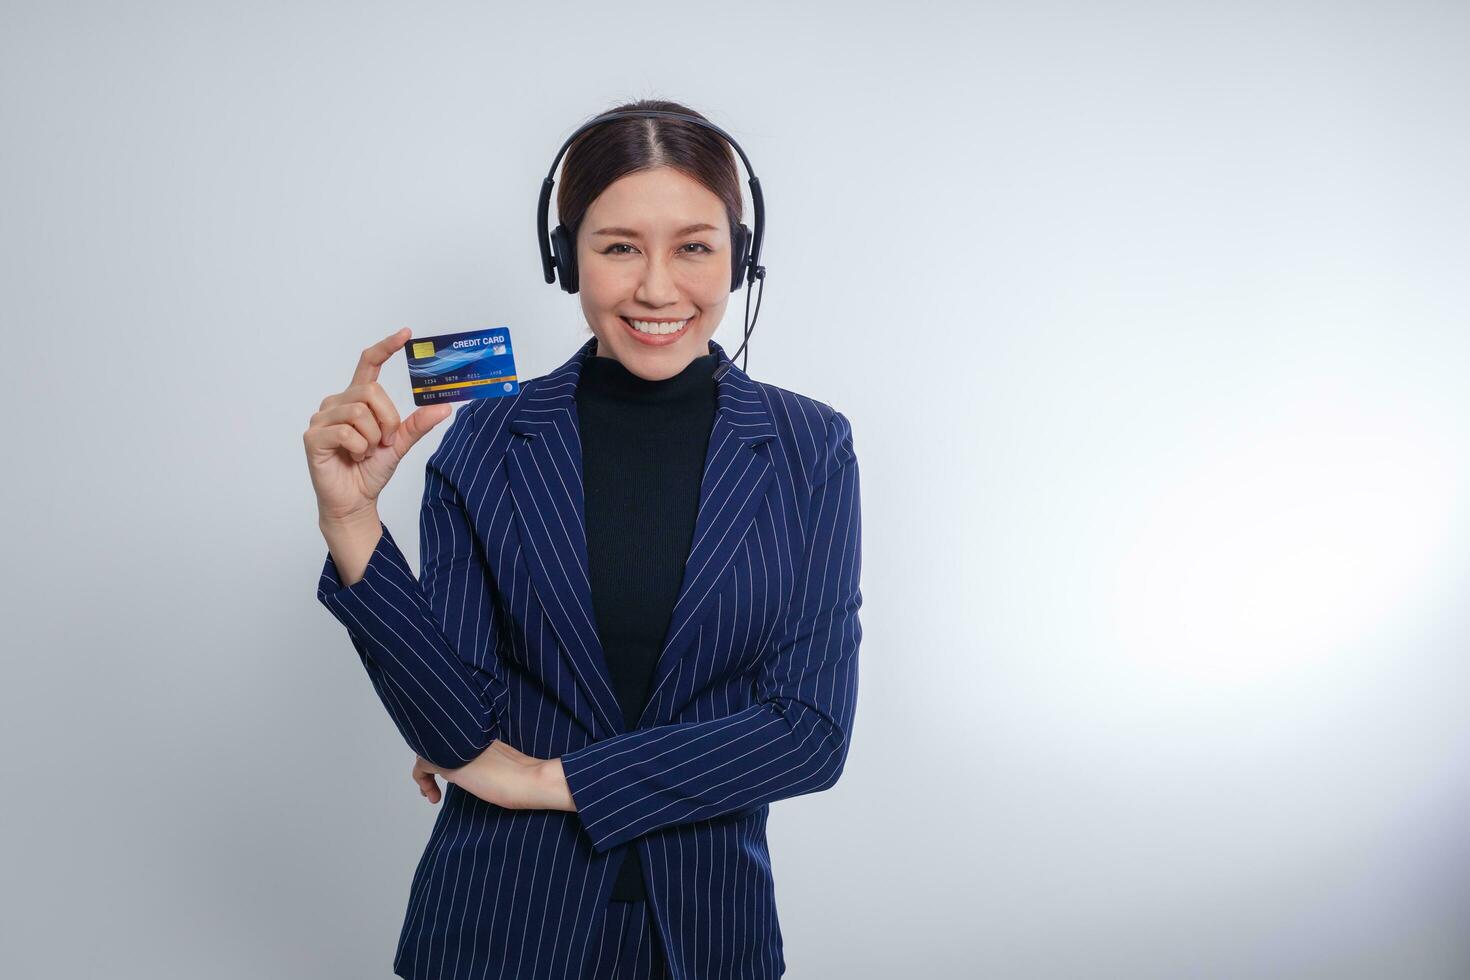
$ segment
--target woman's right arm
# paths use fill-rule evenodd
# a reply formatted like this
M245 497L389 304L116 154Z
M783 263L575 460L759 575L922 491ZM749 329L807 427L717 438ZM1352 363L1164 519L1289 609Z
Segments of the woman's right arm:
M405 329L364 350L348 389L325 398L303 437L319 510L319 525L329 548L316 590L319 599L344 626L380 698L408 745L419 755L442 768L455 769L472 760L501 735L499 721L507 692L494 667L495 623L494 600L468 517L449 477L472 432L472 415L462 411L428 461L421 517L421 575L416 577L377 512L376 498L409 448L453 410L450 406L421 407L402 422L377 380L379 367L408 340ZM470 666L459 651L474 654L488 669Z

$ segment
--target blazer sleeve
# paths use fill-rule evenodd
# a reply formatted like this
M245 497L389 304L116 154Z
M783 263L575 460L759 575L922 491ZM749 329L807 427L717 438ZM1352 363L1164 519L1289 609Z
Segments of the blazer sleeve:
M495 656L497 629L495 599L466 509L446 472L454 468L457 447L469 445L471 413L462 408L427 463L420 518L421 577L416 578L386 525L361 579L345 588L329 550L318 583L317 598L344 626L379 697L408 745L419 755L442 768L457 768L476 758L494 740L499 738L507 691Z
M730 715L706 721L657 726L614 735L562 756L562 768L584 829L598 853L659 828L713 817L832 787L844 768L855 710L861 631L859 471L848 420L836 411L829 419L806 517L806 553L783 638L764 661L756 682L757 703Z

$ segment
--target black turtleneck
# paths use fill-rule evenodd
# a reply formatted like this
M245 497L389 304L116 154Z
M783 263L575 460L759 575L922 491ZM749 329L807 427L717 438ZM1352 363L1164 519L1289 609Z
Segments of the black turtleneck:
M716 403L713 375L719 356L713 352L694 358L681 372L666 379L650 381L637 376L614 357L591 354L584 359L576 395L582 454L585 519L591 590L599 637L627 730L636 728L647 699L657 659L666 638L693 539L704 464ZM610 898L636 902L647 898L635 840L618 846L624 857Z

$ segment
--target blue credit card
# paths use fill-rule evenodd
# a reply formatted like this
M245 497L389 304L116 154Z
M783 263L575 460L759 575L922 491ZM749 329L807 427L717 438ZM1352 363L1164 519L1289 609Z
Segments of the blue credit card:
M509 330L502 327L421 338L411 337L405 345L414 403L421 406L441 403L515 394L519 389Z

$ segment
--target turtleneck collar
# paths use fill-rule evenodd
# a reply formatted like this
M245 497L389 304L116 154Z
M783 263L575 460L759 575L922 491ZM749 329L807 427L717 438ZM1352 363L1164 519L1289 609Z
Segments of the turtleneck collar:
M715 391L713 372L719 361L718 353L712 352L694 358L678 373L666 379L648 380L633 373L614 357L591 354L583 362L577 392L579 396L591 395L634 404L690 403L702 398L712 399Z

